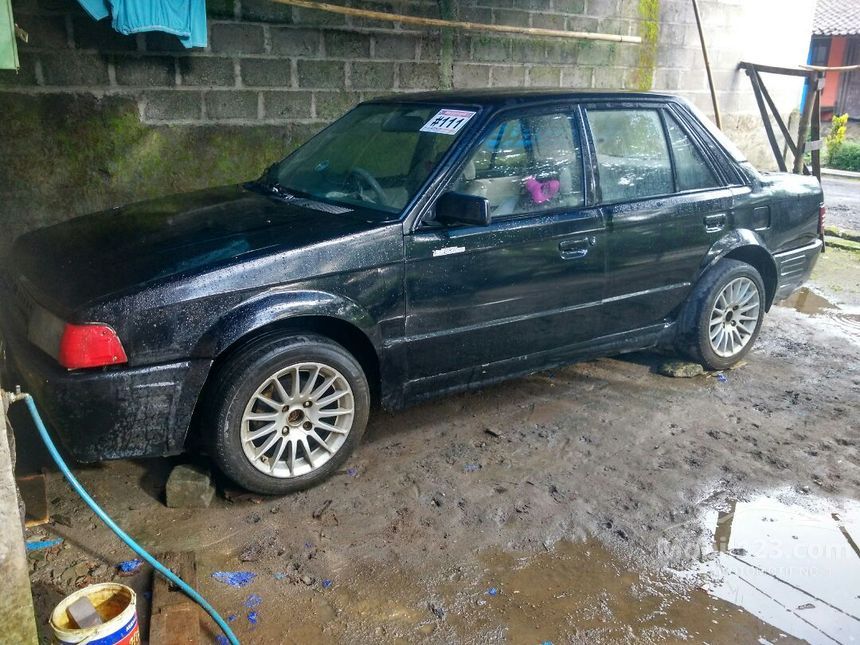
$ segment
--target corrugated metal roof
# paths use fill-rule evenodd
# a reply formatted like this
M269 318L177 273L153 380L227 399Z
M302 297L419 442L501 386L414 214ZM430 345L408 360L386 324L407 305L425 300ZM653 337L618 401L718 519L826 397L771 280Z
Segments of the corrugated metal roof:
M860 34L860 0L817 0L813 26L813 34L820 35L855 35Z

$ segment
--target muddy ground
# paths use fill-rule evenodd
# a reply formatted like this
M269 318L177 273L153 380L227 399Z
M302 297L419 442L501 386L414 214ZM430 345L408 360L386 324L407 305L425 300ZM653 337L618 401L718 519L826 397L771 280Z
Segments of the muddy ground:
M82 481L122 526L153 551L195 550L202 593L232 621L243 643L546 643L655 641L786 642L798 637L821 642L848 642L844 634L860 634L858 587L829 599L824 592L804 591L813 600L784 609L815 629L767 624L755 616L768 616L736 594L723 596L745 605L747 610L705 592L709 574L698 569L715 558L715 514L753 499L779 499L792 509L826 509L822 522L860 520L854 500L860 500L860 264L849 252L832 250L820 260L811 289L798 294L794 305L773 308L745 365L723 374L676 380L656 373L665 355L638 353L536 374L477 392L439 399L396 414L374 413L365 440L342 472L317 488L281 499L225 498L222 489L209 509L167 509L162 502L164 484L173 460L123 461L76 469ZM53 523L27 531L29 539L63 537L63 545L31 553L33 583L42 624L51 606L65 593L93 581L118 579L147 591L150 572L119 578L114 565L133 556L99 524L56 475L49 476ZM210 577L215 571L249 571L257 576L246 588L230 587ZM826 605L839 609L841 626L802 613ZM825 557L815 562L842 569L857 564ZM724 553L740 561L752 546ZM141 596L141 613L145 620L147 599Z

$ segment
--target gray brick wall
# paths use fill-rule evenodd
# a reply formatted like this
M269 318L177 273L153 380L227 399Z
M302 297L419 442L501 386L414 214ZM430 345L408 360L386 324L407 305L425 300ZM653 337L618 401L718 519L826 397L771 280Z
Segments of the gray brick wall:
M705 30L718 100L723 118L723 129L739 146L754 164L763 169L774 169L776 165L769 147L748 77L737 66L742 60L790 67L805 63L810 39L814 3L803 0L698 0ZM713 113L698 33L690 0L660 0L659 47L653 89L683 94L709 116ZM785 120L799 106L803 80L767 74L763 79Z
M638 58L638 46L462 32L454 34L451 62L443 64L441 32L290 7L263 0L211 0L209 4L209 47L186 52L174 37L158 33L124 36L110 29L107 21L93 22L73 0L15 0L13 6L16 20L30 35L30 44L21 46L21 73L0 71L0 92L70 94L125 97L136 102L142 122L154 125L183 124L277 125L289 122L318 126L363 99L387 93L440 88L449 82L455 87L512 86L589 87L631 87ZM465 20L572 30L599 30L636 35L638 26L634 0L464 0L452 3L455 17ZM352 5L418 16L441 17L436 0L395 0L384 3L352 1Z
M30 33L30 44L20 46L21 72L0 71L0 113L8 119L0 142L0 229L0 257L16 233L76 215L150 197L250 179L358 101L383 94L443 87L491 87L505 85L574 88L629 88L653 82L653 88L682 93L710 114L711 108L690 0L659 0L658 47L576 40L417 29L403 25L297 9L265 0L207 0L210 42L208 49L184 50L176 38L158 32L125 37L112 30L107 21L93 22L74 0L12 0L16 21ZM761 168L774 167L746 77L735 69L739 59L788 65L804 61L813 12L810 0L700 0L710 41L725 129ZM437 17L455 18L477 22L638 35L647 26L639 12L650 4L632 0L330 0L395 13ZM768 78L767 83L782 112L796 108L801 90L797 81ZM637 68L650 55L653 63Z

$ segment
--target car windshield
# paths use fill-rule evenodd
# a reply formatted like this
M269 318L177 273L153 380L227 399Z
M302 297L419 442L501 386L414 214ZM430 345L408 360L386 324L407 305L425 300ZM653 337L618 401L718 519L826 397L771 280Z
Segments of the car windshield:
M270 168L260 182L280 192L321 199L340 205L380 211L388 215L401 212L418 191L475 113L436 105L380 104L364 104L354 109L283 160Z

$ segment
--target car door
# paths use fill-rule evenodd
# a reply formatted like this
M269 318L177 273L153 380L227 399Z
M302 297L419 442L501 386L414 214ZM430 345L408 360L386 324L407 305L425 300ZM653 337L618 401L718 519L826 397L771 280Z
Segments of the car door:
M606 244L607 277L604 309L607 333L623 332L661 323L673 313L685 299L710 246L721 237L729 224L732 194L721 179L717 168L682 121L664 105L656 103L626 104L590 104L585 111L598 186L599 201L607 223Z
M406 327L409 379L416 388L448 373L452 387L465 380L479 381L545 364L556 349L589 339L598 331L604 274L604 227L600 211L588 204L581 138L581 116L575 107L508 112L488 126L479 142L465 157L465 162L453 173L446 189L486 196L493 218L488 226L435 224L430 211L406 239Z

